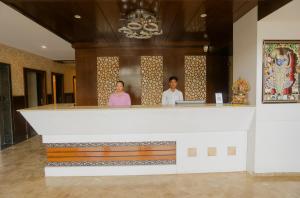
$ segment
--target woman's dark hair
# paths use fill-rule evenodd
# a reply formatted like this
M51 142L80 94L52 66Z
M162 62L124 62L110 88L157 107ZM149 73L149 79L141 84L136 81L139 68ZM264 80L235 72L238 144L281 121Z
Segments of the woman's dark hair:
M173 80L175 80L177 83L178 79L176 76L172 76L169 78L169 82Z
M116 84L121 83L123 86L124 88L125 84L124 81L119 80L119 82L118 80Z

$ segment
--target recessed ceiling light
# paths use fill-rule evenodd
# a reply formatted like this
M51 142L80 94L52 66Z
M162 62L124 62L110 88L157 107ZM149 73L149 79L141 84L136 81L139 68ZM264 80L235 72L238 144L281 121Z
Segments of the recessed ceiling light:
M41 45L42 50L43 49L46 49L48 47L45 45Z
M73 18L80 19L81 19L81 16L77 14L73 16L75 17Z
M203 18L207 17L207 15L208 14L204 13L200 15L202 19Z

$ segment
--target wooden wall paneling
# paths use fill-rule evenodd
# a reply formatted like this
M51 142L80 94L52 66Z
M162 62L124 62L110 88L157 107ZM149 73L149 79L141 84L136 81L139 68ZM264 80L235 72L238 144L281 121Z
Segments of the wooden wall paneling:
M102 165L106 166L109 165L133 165L170 164L176 164L176 142L154 142L150 143L144 142L139 143L132 142L134 143L126 143L126 145L118 145L118 143L109 143L112 145L102 145L106 143L79 144L75 143L71 144L64 143L60 144L46 144L47 150L47 155L48 165L60 165L64 166L69 165L86 166L86 164L101 166Z
M75 102L74 97L74 93L64 93L64 103L74 103Z
M174 75L178 77L179 79L178 89L184 92L184 55L204 55L202 48L196 47L191 48L187 47L161 48L144 46L146 47L131 47L109 48L82 48L76 49L76 54L77 62L76 60L77 86L77 105L97 105L96 76L96 56L116 56L120 57L120 79L124 80L129 85L136 88L133 93L129 93L134 96L132 98L133 104L140 104L141 90L139 80L139 62L141 56L164 56L163 65L163 79L164 90L168 88L168 78ZM214 92L219 91L224 92L224 101L226 101L228 90L228 77L227 56L211 54L207 59L207 102L214 103Z
M175 155L176 153L175 149L170 151L132 151L122 152L124 151L118 152L103 152L99 151L89 152L65 152L51 153L47 153L48 158L57 157L126 157L143 156L151 156L156 155L154 156L171 155Z
M15 144L25 140L28 138L27 125L27 124L23 116L16 110L26 108L26 105L25 96L13 96L12 101L12 107L13 125L13 143Z
M85 157L48 157L48 162L83 162L90 161L88 162L107 161L138 161L161 160L176 160L176 155L157 155L153 156L128 156L124 157L120 156L116 157L115 156L111 157L89 157L91 156Z
M77 92L76 99L77 105L97 105L97 85L96 87L97 78L96 73L97 75L97 65L96 52L94 49L84 50L85 49L79 50L77 49L75 54L76 56L76 68Z
M207 58L207 103L215 103L215 93L218 92L222 92L223 94L223 99L225 103L228 102L229 77L228 56L216 55L208 55Z
M72 43L79 42L94 42L99 40L109 43L113 41L117 42L127 40L124 36L118 33L118 29L120 25L120 16L122 13L127 14L138 7L139 1L134 1L137 3L132 3L132 1L108 0L69 1L65 0L53 1L23 1L1 0L5 3L66 40ZM228 44L233 38L226 36L232 27L232 22L245 14L256 5L258 0L212 0L208 1L202 0L158 0L159 6L159 16L162 22L163 35L150 39L150 42L146 41L142 41L143 44L154 43L159 40L208 40L202 36L204 32L189 32L187 27L195 24L190 22L199 18L199 14L206 12L208 15L208 22L204 24L208 30L209 34L213 34L208 39L214 43L218 43L221 40L219 35L223 35L221 38ZM285 2L291 0L264 0L258 2ZM155 0L143 1L144 5L151 4L155 4ZM78 14L82 16L80 20L73 18L74 14ZM124 4L128 6L124 10ZM146 5L145 9L150 9Z
M117 146L99 146L83 147L73 146L73 145L70 147L59 147L61 146L53 147L47 147L47 153L69 152L94 152L98 151L105 152L120 152L139 151L155 151L166 150L164 151L176 150L176 146L174 145L154 145L148 146L150 145L145 146L139 145L140 146L131 145L133 146L129 145L121 146L123 145Z
M270 14L283 6L288 3L292 1L293 0L264 0L262 1L258 1L258 20L260 20Z
M174 76L176 76L178 79L178 89L183 92L183 96L185 92L184 87L184 55L181 53L176 53L172 52L170 53L165 53L163 54L164 58L164 68L163 80L164 90L166 90L169 88L168 81L169 77Z

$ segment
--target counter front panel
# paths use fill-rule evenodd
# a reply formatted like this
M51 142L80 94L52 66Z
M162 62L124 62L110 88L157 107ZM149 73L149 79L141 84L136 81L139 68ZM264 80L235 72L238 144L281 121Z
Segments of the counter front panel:
M75 176L120 175L170 174L179 173L222 172L246 171L247 147L247 137L252 129L255 108L248 106L232 106L198 105L196 106L170 107L138 107L114 109L93 107L51 106L21 110L20 111L25 118L42 137L47 150L48 165L44 168L46 176Z

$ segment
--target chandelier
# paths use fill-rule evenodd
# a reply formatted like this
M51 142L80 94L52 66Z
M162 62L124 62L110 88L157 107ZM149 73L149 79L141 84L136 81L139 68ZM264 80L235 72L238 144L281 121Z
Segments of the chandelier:
M154 13L145 10L141 8L134 11L133 11L127 15L121 28L118 29L119 32L124 34L127 38L142 39L149 39L153 37L153 36L162 35L163 33L162 29L161 28L160 22Z

